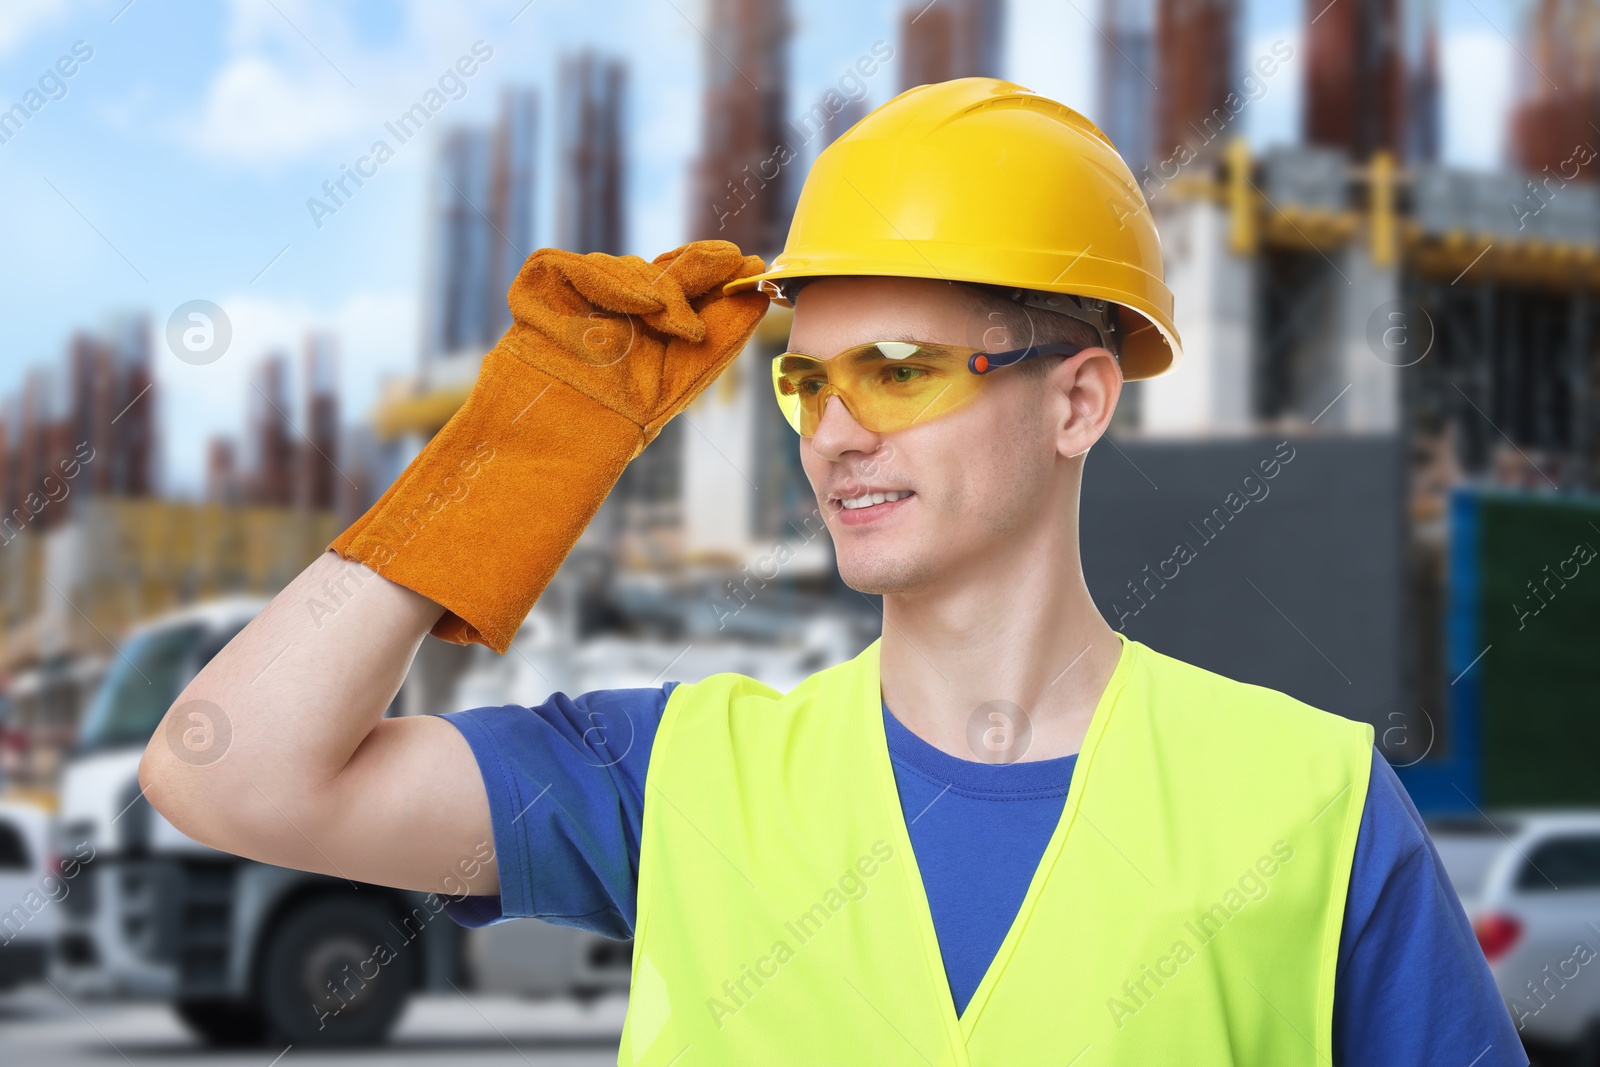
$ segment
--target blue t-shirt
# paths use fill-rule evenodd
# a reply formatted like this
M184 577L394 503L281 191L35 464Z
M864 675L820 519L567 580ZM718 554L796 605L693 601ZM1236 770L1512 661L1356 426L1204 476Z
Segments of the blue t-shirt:
M473 927L526 915L624 940L633 933L646 770L657 727L674 681L659 688L598 690L573 697L557 692L541 705L480 708L441 716L461 730L475 754L488 794L501 887L499 897L470 897L445 905L452 920ZM1375 749L1370 784L1358 836L1338 953L1333 1022L1333 1056L1337 1067L1471 1064L1475 1067L1527 1067L1512 1019L1422 820L1392 769ZM972 996L1012 923L1062 811L1077 756L996 766L957 758L916 737L884 707L884 723L893 770L958 1016Z

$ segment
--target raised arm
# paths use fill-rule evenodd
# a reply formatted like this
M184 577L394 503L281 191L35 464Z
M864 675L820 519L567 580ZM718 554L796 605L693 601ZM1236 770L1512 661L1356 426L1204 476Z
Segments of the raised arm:
M462 407L370 510L283 591L199 673L169 710L140 763L140 783L152 805L181 831L204 844L253 859L355 880L454 895L497 893L492 830L484 784L465 738L437 717L382 718L425 635L507 651L513 635L626 466L744 348L769 300L758 291L723 296L722 285L765 269L761 260L724 241L698 241L647 261L542 248L527 259L508 295L514 324L483 362L477 383ZM226 737L224 755L196 759L168 738L192 722Z
M167 713L181 724L175 732L158 728L140 764L140 784L154 807L194 840L250 859L372 883L451 894L497 892L493 842L486 796L471 751L457 730L436 716L383 719L420 643L445 611L439 604L329 551L304 570L194 678ZM228 747L219 759L213 751L196 760L170 739L186 729L202 730Z

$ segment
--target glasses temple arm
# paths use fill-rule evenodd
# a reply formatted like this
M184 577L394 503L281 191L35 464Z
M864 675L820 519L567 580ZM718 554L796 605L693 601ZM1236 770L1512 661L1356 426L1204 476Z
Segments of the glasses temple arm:
M1030 346L1025 348L996 353L978 352L969 357L969 370L975 374L983 374L997 368L1014 364L1035 356L1058 355L1072 356L1083 350L1085 346L1062 342Z

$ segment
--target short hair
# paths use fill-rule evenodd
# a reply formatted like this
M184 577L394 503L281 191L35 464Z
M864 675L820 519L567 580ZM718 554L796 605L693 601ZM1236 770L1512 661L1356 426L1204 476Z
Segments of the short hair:
M1010 348L1022 348L1033 344L1070 343L1085 348L1103 345L1098 332L1086 322L1068 315L1024 305L1008 297L1010 287L980 283L959 283L964 291L965 309L990 324L985 329L1000 326L1007 328ZM1015 369L1035 379L1044 379L1067 355L1045 355L1023 360Z

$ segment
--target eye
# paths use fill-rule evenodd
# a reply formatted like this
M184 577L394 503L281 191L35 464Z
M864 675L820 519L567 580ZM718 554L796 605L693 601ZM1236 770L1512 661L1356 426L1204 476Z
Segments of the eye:
M923 376L927 374L926 370L913 366L897 365L886 367L886 374L889 381L896 384L905 384L917 380L918 376Z

